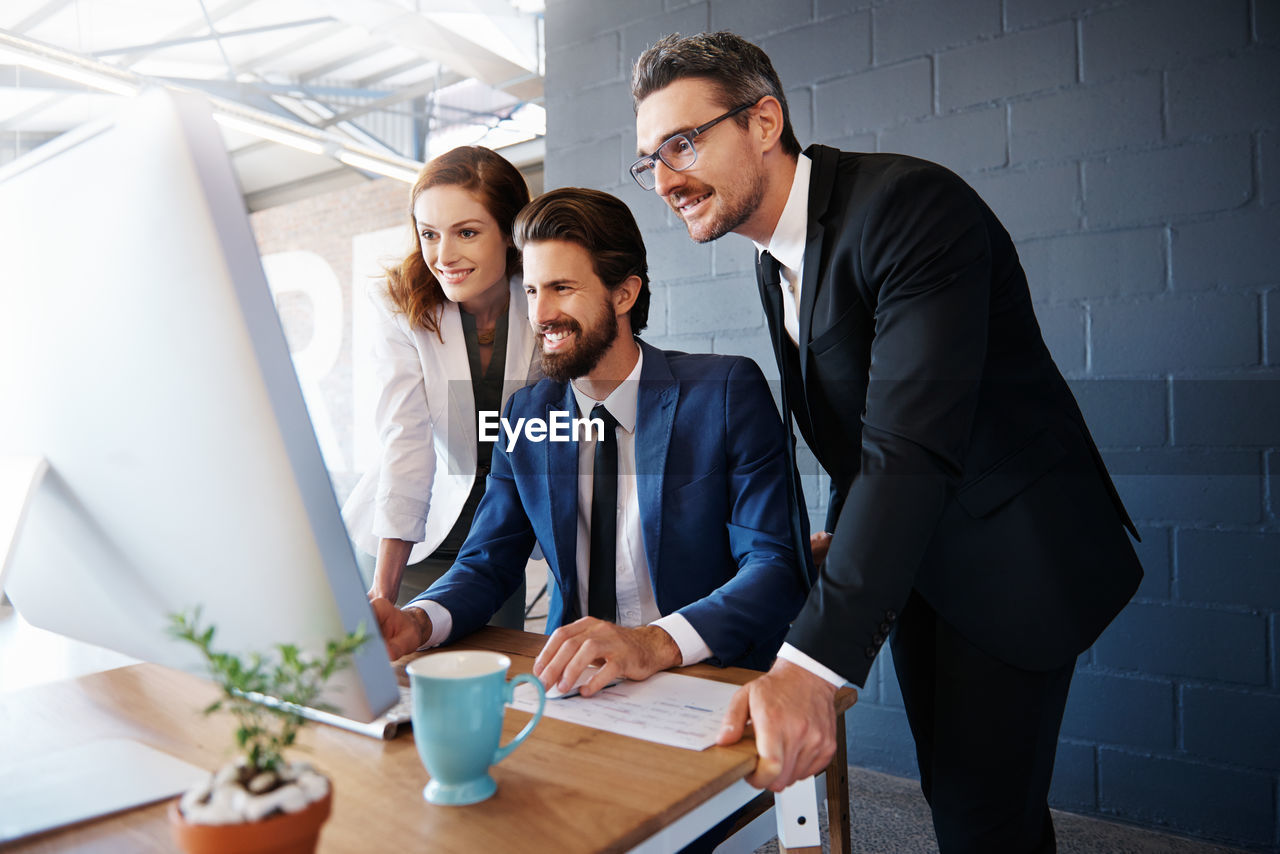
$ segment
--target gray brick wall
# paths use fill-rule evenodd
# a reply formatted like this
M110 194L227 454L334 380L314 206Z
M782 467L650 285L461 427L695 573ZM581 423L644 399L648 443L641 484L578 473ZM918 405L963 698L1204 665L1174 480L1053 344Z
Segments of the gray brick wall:
M1052 793L1056 805L1265 850L1280 850L1280 377L1280 181L1280 1L1262 0L547 0L548 131L547 186L584 185L612 191L630 203L647 237L656 288L649 340L664 346L750 355L776 378L753 280L748 242L736 237L696 247L656 198L633 187L624 170L634 155L634 125L626 89L630 66L641 49L664 33L728 27L762 45L779 67L799 140L862 150L901 151L941 162L966 178L996 209L1020 247L1047 342L1074 389L1144 540L1138 547L1147 574L1134 602L1080 661L1064 724ZM914 754L888 654L878 660L849 719L851 756L858 765L915 775ZM822 522L828 480L807 452L801 463L812 520Z

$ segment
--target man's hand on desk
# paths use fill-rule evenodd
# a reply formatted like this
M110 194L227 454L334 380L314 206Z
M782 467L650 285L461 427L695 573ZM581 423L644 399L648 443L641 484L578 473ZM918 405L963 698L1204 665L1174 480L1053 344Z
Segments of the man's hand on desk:
M835 687L825 680L784 659L778 659L770 671L740 688L732 698L717 744L728 745L740 740L749 716L754 730L758 758L756 770L745 779L753 786L779 792L794 782L819 773L827 767L836 750Z
M430 619L422 608L397 608L389 599L377 597L370 602L388 652L389 658L393 661L421 647L430 637L432 629Z
M601 661L599 672L579 690L582 696L591 696L619 676L635 681L643 680L658 672L680 664L682 660L679 648L667 632L656 626L629 628L587 616L559 629L552 634L534 662L533 673L548 687L558 684L562 690L569 690L586 667Z

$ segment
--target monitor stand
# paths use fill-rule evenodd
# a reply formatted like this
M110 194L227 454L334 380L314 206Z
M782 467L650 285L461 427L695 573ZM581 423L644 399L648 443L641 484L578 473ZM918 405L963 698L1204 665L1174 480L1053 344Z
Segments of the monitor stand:
M132 739L102 739L29 759L6 769L7 773L0 777L0 802L6 805L6 816L0 819L0 845L21 837L174 796L206 778L209 772ZM27 508L50 466L43 457L0 456L0 602L2 598L5 576L20 534Z
M11 558L15 550L28 505L49 467L46 459L42 457L20 456L0 456L0 604L4 603L4 584Z

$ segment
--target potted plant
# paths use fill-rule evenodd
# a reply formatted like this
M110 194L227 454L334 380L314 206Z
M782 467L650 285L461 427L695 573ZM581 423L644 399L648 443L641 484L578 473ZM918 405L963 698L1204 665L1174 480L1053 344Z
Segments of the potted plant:
M169 818L175 841L190 854L213 852L313 852L332 804L331 782L306 762L285 760L284 752L293 746L305 721L295 707L326 708L318 700L329 677L349 664L354 653L369 637L363 626L338 640L328 642L322 657L305 656L294 644L280 644L270 660L255 652L246 658L213 649L214 626L202 627L198 608L190 614L171 614L170 634L197 647L204 656L210 677L221 687L222 696L203 710L206 715L225 708L234 718L237 757L170 805ZM259 701L263 696L278 698L285 705L267 705Z

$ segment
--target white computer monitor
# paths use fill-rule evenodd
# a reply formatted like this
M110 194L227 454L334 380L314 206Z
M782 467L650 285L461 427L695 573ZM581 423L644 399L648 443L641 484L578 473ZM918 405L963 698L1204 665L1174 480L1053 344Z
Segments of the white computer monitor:
M311 651L363 623L374 635L323 698L348 717L368 722L398 700L398 692L305 406L231 165L207 104L200 96L151 91L132 99L113 119L82 128L0 170L0 458L45 458L49 468L32 493L9 560L5 589L19 613L36 626L151 661L203 674L198 652L166 634L170 613L200 606L221 648L244 653L287 642Z

